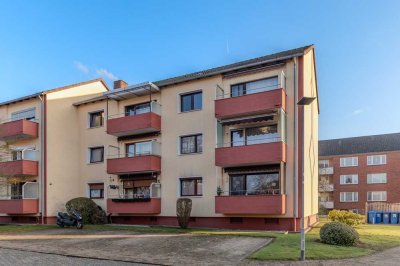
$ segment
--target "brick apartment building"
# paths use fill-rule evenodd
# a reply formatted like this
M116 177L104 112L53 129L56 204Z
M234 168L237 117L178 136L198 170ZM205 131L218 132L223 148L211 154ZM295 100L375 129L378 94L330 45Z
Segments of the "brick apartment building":
M320 205L328 209L338 209L351 210L358 213L365 214L365 202L377 202L400 203L400 133L390 134L367 136L319 141L319 195Z
M109 214L115 223L166 225L176 225L176 200L181 197L192 198L193 204L191 227L204 227L283 230L299 231L300 216L304 208L306 227L315 222L318 209L318 117L319 111L314 46L299 48L164 80L131 85L121 80L115 82L112 90L100 79L67 86L0 103L0 140L8 144L9 150L3 150L0 163L0 222L39 220L44 223L54 223L57 212L64 210L65 203L72 198L82 196L90 197ZM305 204L301 204L301 179L304 160ZM308 105L300 105L299 100L307 98L316 99Z

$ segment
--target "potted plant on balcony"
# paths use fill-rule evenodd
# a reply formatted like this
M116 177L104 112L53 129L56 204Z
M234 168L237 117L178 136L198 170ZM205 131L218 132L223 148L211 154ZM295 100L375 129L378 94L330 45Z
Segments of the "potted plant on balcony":
M223 194L223 191L221 187L219 185L217 188L217 195L220 196Z

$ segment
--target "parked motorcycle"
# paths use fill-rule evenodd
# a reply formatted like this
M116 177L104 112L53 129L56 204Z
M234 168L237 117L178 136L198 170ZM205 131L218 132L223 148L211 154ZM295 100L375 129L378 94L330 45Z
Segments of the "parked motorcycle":
M73 210L71 215L70 215L67 213L58 212L57 219L57 225L61 227L62 228L66 226L76 226L77 229L82 229L83 227L83 222L81 214L78 211L74 210Z

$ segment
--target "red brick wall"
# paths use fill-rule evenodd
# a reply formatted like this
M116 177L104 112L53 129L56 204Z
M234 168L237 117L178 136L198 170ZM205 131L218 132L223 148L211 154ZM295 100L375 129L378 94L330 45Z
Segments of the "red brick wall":
M334 176L333 174L334 189L333 196L335 209L357 209L364 214L365 204L367 201L367 191L387 191L387 203L400 203L400 151L395 152L387 152L336 156L326 157L320 157L320 160L330 159L330 166L334 166ZM387 173L387 184L367 184L367 174L371 174L374 173ZM377 155L380 154L386 154L387 158L387 164L372 166L367 165L367 156L372 155ZM348 174L358 174L358 184L352 185L340 185L340 175L345 175ZM340 167L340 157L354 157L358 157L358 167ZM358 192L358 202L340 202L340 192Z

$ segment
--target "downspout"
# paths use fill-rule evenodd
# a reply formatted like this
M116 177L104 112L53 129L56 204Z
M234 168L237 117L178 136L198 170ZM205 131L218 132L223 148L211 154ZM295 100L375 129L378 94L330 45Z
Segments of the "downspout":
M294 74L294 127L295 131L294 146L294 202L294 210L295 232L296 230L296 219L298 216L298 162L298 141L299 143L298 134L298 108L297 104L298 98L298 94L297 73L297 57L293 57L294 63L294 70L293 68Z
M39 192L41 220L41 224L44 224L45 220L45 165L44 167L45 161L45 146L44 144L45 140L44 136L45 126L45 95L41 94L39 98L41 102L41 108L40 129L40 157L41 155L40 162L40 183Z

